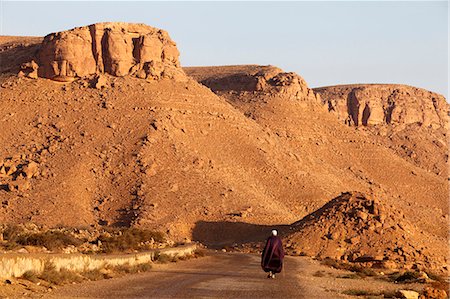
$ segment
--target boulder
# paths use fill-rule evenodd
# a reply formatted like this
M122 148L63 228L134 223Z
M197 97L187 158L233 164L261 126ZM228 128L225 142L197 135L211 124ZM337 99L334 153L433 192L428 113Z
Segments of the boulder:
M68 78L84 77L89 75L107 73L114 76L121 76L132 75L141 78L159 79L167 68L172 72L174 68L179 73L184 74L180 67L178 50L176 45L165 31L142 24L122 23L98 23L88 26L75 28L70 30L47 35L44 39L38 54L38 72L40 77L48 78L66 82Z
M396 297L404 299L419 299L419 293L415 291L409 290L400 290L396 292Z
M32 161L27 164L27 165L22 168L22 171L28 179L34 177L32 176L36 176L39 172L39 166L36 162Z

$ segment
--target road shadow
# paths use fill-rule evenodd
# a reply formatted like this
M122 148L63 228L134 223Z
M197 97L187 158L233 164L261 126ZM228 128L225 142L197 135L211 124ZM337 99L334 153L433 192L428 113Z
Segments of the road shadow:
M289 225L261 225L242 222L234 222L222 221L218 222L198 221L193 230L193 241L196 241L208 246L210 248L221 248L225 246L229 246L240 245L248 243L255 243L264 242L270 234L272 229L277 229L281 234L285 231L289 229Z

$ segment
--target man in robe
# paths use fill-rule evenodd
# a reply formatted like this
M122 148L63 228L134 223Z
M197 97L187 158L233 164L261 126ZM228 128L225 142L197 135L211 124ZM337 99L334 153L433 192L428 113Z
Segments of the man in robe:
M281 240L277 235L278 234L277 230L272 230L272 235L267 239L265 247L262 253L261 266L264 271L268 273L268 278L275 278L275 274L281 272L283 263L284 253L285 255L283 248Z

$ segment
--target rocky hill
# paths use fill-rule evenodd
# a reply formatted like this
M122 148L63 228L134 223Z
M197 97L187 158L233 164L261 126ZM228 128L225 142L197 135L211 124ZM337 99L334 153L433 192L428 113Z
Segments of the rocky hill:
M402 267L421 269L434 268L439 268L448 263L446 248L440 245L439 240L424 233L400 211L391 206L387 206L383 200L369 198L363 194L356 192L346 192L328 202L324 206L295 223L291 227L285 238L288 250L294 250L299 254L306 254L310 256L329 257L341 260L355 262L369 262L379 267L391 268Z
M435 240L429 251L446 246L448 231L448 179L410 161L365 130L347 125L329 112L320 95L314 92L299 75L270 66L242 66L189 68L181 69L175 44L164 31L139 24L101 23L49 35L42 39L4 38L0 50L1 65L0 138L0 221L4 223L32 222L52 226L138 226L164 232L173 240L194 239L220 243L216 232L242 223L248 228L288 225L319 209L331 199L348 190L357 190L381 201L390 211L398 210L417 227L425 239ZM265 237L265 230L252 236L253 229L230 232L230 242Z

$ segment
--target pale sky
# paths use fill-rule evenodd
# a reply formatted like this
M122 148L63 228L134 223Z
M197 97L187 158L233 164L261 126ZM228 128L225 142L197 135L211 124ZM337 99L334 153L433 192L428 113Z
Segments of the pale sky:
M1 1L0 35L28 35L41 36L54 32L105 21L139 22L167 30L180 49L182 66L246 64L276 65L287 71L294 71L306 79L310 87L357 83L392 83L407 84L428 89L448 96L448 1L409 1L395 2L391 1L275 2L125 2L112 1L92 2L33 2Z

